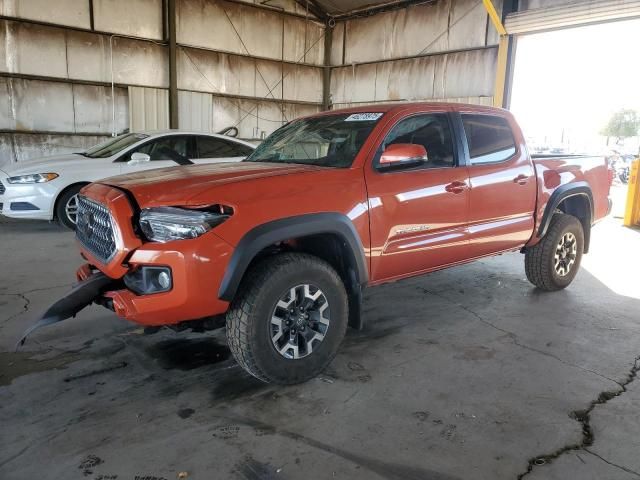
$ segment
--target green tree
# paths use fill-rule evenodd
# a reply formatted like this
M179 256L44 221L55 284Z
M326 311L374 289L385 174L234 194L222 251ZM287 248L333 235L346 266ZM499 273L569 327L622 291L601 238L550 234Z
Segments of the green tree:
M623 109L611 115L612 116L601 132L605 136L607 137L607 145L609 142L609 138L614 136L617 140L616 143L617 143L626 138L637 136L640 130L640 115L635 110L627 109Z

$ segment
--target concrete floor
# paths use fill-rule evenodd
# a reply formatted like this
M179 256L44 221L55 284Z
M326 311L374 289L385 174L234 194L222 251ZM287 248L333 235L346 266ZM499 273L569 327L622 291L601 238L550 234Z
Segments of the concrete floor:
M303 385L285 388L264 385L245 374L232 360L222 333L200 335L163 331L149 336L96 305L80 313L77 318L36 332L20 352L12 353L15 338L33 321L31 317L68 289L79 261L71 234L47 223L0 222L0 477L4 479L246 479L518 479L630 479L640 477L640 382L634 382L640 351L640 285L638 281L640 232L620 227L620 221L612 217L595 228L592 248L573 286L554 294L537 292L525 279L521 254L510 254L367 291L365 307L366 331L350 332L337 358L323 375Z

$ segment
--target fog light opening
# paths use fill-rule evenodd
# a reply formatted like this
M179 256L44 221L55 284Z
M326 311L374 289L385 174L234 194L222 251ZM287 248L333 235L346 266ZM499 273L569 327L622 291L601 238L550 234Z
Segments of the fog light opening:
M124 280L126 286L136 294L141 295L166 292L172 289L172 277L170 267L160 267L142 266L125 275Z

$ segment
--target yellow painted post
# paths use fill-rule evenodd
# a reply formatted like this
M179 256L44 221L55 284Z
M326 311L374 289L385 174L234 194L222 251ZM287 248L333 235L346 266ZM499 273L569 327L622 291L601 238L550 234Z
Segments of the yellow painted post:
M509 44L509 38L506 29L502 23L501 19L494 6L492 0L483 0L484 6L493 24L500 36L496 70L496 74L493 105L501 108L503 105L507 71Z
M508 36L505 35L500 37L497 62L493 105L497 107L502 107L503 105L506 81L509 44Z
M483 0L483 3L488 13L490 18L494 25L500 36L504 36L507 35L507 32L491 0Z
M640 226L640 180L639 176L640 164L640 159L636 159L632 164L630 170L624 220L624 226Z

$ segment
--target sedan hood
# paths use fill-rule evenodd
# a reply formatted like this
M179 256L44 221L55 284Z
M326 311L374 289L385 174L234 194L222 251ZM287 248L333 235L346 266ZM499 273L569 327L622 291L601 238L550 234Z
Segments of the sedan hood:
M267 178L288 175L294 175L323 170L323 167L311 166L296 164L286 164L246 162L198 165L165 168L108 178L100 181L101 183L129 191L133 194L141 209L156 206L177 206L198 205L202 204L204 192L217 190L221 187L231 187L235 184L241 183L245 184Z
M12 176L41 173L59 173L57 170L73 168L74 165L86 165L87 162L97 161L101 159L91 159L78 154L63 154L54 156L42 157L37 159L22 161L15 163L6 163L2 164L1 168L8 176Z

